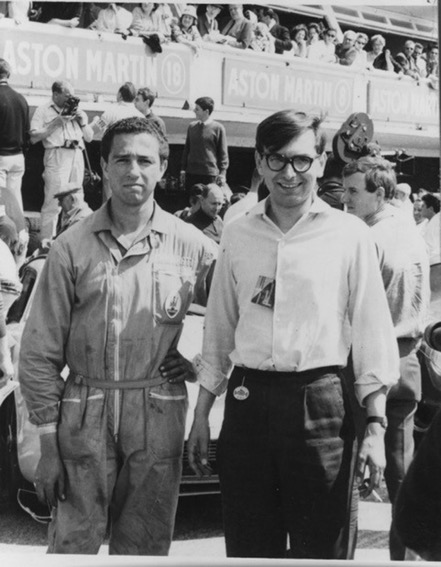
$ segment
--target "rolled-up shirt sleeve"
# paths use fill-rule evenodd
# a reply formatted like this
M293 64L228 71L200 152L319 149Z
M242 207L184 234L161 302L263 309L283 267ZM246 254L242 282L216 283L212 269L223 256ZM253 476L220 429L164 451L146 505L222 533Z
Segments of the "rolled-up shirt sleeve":
M367 396L383 387L388 389L398 381L400 375L399 368L399 352L392 320L385 292L377 257L375 246L367 233L364 238L359 238L349 272L349 318L351 326L352 350L355 378L355 392L360 403L364 406L364 401Z
M74 291L73 274L68 257L61 247L55 242L48 256L36 290L28 320L25 325L21 343L19 363L19 379L23 395L27 405L31 422L45 430L54 429L53 425L58 422L59 403L64 389L64 382L60 375L65 365L65 346L69 332L71 311L74 300Z
M234 276L230 263L228 251L228 237L221 241L219 254L214 272L213 281L209 296L205 321L202 355L195 360L199 384L212 393L219 396L227 389L228 377L233 366L230 357L235 345L235 332L239 316L238 305L236 296Z

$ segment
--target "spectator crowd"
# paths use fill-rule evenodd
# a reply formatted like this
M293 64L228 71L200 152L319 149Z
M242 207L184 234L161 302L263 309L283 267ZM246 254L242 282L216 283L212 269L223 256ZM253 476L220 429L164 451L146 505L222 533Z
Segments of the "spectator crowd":
M424 44L409 37L395 54L387 47L385 36L376 33L370 37L363 31L348 29L343 33L337 23L333 23L327 19L295 24L291 29L283 22L283 15L268 7L237 4L209 4L199 7L188 5L173 13L169 3L141 3L132 9L130 4L114 3L73 3L31 2L18 0L4 3L4 9L1 15L12 18L18 23L29 20L73 28L78 27L104 32L117 33L123 36L139 36L155 52L163 51L161 45L171 41L188 45L196 55L206 42L228 45L232 47L307 59L312 61L349 66L358 70L378 69L412 77L416 80L429 79L429 84L436 87L439 73L438 64L438 45L431 43Z

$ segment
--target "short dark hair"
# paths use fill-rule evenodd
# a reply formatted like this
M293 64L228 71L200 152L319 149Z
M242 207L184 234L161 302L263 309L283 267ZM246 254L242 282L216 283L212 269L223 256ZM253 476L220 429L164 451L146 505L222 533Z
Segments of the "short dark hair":
M101 146L101 155L105 162L108 162L109 156L115 136L125 134L137 134L146 133L156 138L159 146L159 155L161 163L169 158L169 145L161 129L157 127L154 123L142 117L130 117L118 121L109 126L102 137Z
M435 214L439 212L440 212L440 206L441 204L439 199L434 195L430 193L427 193L421 197L421 199L425 204L427 208L431 208L434 210Z
M317 32L320 33L321 29L319 25L320 24L314 23L316 22L312 22L308 24L308 30L312 29L316 29Z
M136 89L133 83L131 82L126 82L119 88L118 93L121 97L121 99L125 102L133 102L136 96Z
M275 19L275 13L273 9L266 7L263 10L263 14L264 16L268 16L271 18Z
M210 116L214 109L214 101L211 97L206 96L202 97L199 97L194 103L204 110L204 111L208 109Z
M3 79L7 78L6 79L10 76L11 72L11 67L9 63L4 59L0 57L0 78Z
M376 157L366 156L353 161L347 164L343 169L343 179L358 172L365 174L365 187L368 192L373 193L380 187L384 187L386 200L390 200L394 197L397 183L396 176L392 163L381 157L377 156Z
M303 31L307 36L308 30L305 24L298 24L292 28L290 32L290 37L295 40L295 36L296 36L298 32Z
M146 87L138 89L137 94L141 96L144 101L148 101L150 107L152 106L157 97L157 96L150 88Z
M256 150L261 154L266 150L270 152L276 152L290 142L309 130L313 131L316 141L315 147L317 154L321 155L324 152L326 144L326 135L321 126L324 118L325 117L312 114L308 114L290 109L276 112L264 120L258 125L256 133Z

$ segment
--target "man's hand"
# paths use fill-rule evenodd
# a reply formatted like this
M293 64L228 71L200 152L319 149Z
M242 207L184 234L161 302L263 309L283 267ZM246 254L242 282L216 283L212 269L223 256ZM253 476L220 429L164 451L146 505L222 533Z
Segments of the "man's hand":
M367 424L365 436L359 452L356 471L357 481L363 488L360 494L362 498L369 496L373 490L379 488L382 480L386 463L384 439L384 428L379 424L375 423ZM369 467L369 484L363 484L366 466Z
M185 381L194 382L196 381L196 375L192 363L180 354L177 349L174 348L169 350L159 368L161 375L171 383L177 383Z
M210 434L208 417L195 417L187 443L188 458L190 467L198 477L209 476L212 474L212 470L208 460L208 449L210 438Z
M88 119L87 115L83 110L77 109L77 110L74 115L75 120L77 121L81 128L88 124Z
M39 500L52 508L57 506L58 500L65 501L65 470L59 454L56 433L48 434L40 436L41 450L41 457L36 470L35 480L34 484L36 489Z

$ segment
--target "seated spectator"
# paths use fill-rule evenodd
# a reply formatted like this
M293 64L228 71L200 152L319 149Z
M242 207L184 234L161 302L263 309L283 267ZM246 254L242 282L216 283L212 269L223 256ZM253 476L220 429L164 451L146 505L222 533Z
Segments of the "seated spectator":
M415 42L415 46L413 56L415 60L418 71L421 78L425 78L427 75L427 68L426 57L424 53L424 49L422 44L418 42Z
M313 22L307 25L308 32L307 39L308 53L312 46L312 48L319 42L320 38L320 34L321 30L320 26L317 23Z
M415 47L415 43L411 40L407 40L404 45L404 50L395 56L395 61L398 66L398 71L407 76L409 76L415 79L419 79L420 77L415 59L414 59L413 55Z
M55 194L54 198L58 199L58 203L61 208L61 212L57 223L56 236L57 237L62 233L81 220L92 214L92 211L84 200L83 187L71 182L66 189Z
M178 24L172 24L172 37L173 41L187 45L197 54L199 52L201 45L201 37L197 27L197 17L196 8L190 5L183 9L180 19Z
M31 11L32 2L25 0L17 0L8 2L8 17L13 19L18 24L23 23L29 20L29 16Z
M275 53L281 54L292 49L292 44L290 40L290 36L288 28L277 23L275 18L276 14L271 8L264 8L263 12L262 21L268 28L271 34L275 39L274 45L275 49Z
M253 28L252 24L248 19L244 17L242 4L231 4L229 6L230 20L222 30L222 37L217 40L218 43L226 44L236 48L245 49L249 47L253 38Z
M102 3L92 2L84 2L83 5L82 15L81 15L79 27L85 29L89 29L92 24L98 17L99 12L102 7Z
M197 21L198 30L202 38L213 33L219 33L219 27L218 22L216 18L220 13L222 9L222 4L207 4L206 7L205 13L198 16L198 23Z
M439 50L438 45L431 45L428 50L427 57L427 76L432 76L439 77Z
M336 55L338 59L339 64L346 66L351 66L355 60L357 53L355 47L355 43L357 36L356 32L351 30L347 30L343 35L343 42L336 46Z
M378 69L391 72L395 71L395 63L389 49L385 49L386 41L382 35L378 34L372 36L370 41L371 45L371 50L367 52L367 60L368 68Z
M335 63L337 62L335 54L335 42L337 35L336 30L332 29L327 29L323 34L323 38L316 42L308 46L307 54L307 58L315 61L319 61L329 63Z
M256 9L247 9L244 14L246 18L247 19L252 23L253 29L259 21L262 21L263 13L263 8L258 9L260 16L256 14Z
M133 18L132 13L117 3L109 3L107 7L99 11L96 21L91 24L90 29L94 29L98 31L116 33L127 34Z
M45 23L67 27L74 28L79 26L81 16L83 7L82 3L68 2L41 2L40 5L42 9L38 21Z
M307 27L303 24L298 24L292 29L290 33L293 47L293 55L299 57L303 58L307 56L307 41L308 31Z
M199 210L200 206L200 202L203 192L205 185L200 183L199 183L192 186L189 193L189 200L190 206L182 210L177 211L173 214L182 220L186 221Z
M162 15L158 11L157 5L153 3L141 3L139 6L135 7L132 13L132 22L129 29L132 35L137 35L145 37L157 36L161 44L171 39L169 34L167 37L161 30Z
M271 33L267 25L262 22L258 22L255 27L253 31L253 37L252 41L250 45L250 49L260 52L275 53L275 38Z
M195 226L215 242L219 244L221 238L223 227L223 221L218 215L224 204L224 195L218 184L211 183L203 187L199 209L186 220Z
M367 52L365 51L365 47L369 40L368 36L364 33L358 33L355 42L354 46L356 51L356 55L352 64L352 68L356 68L358 70L366 70L368 66L367 61Z
M158 16L159 20L159 32L163 34L167 38L171 38L171 27L173 20L173 15L171 9L169 5L164 3L156 4L157 8L156 8L155 12Z

